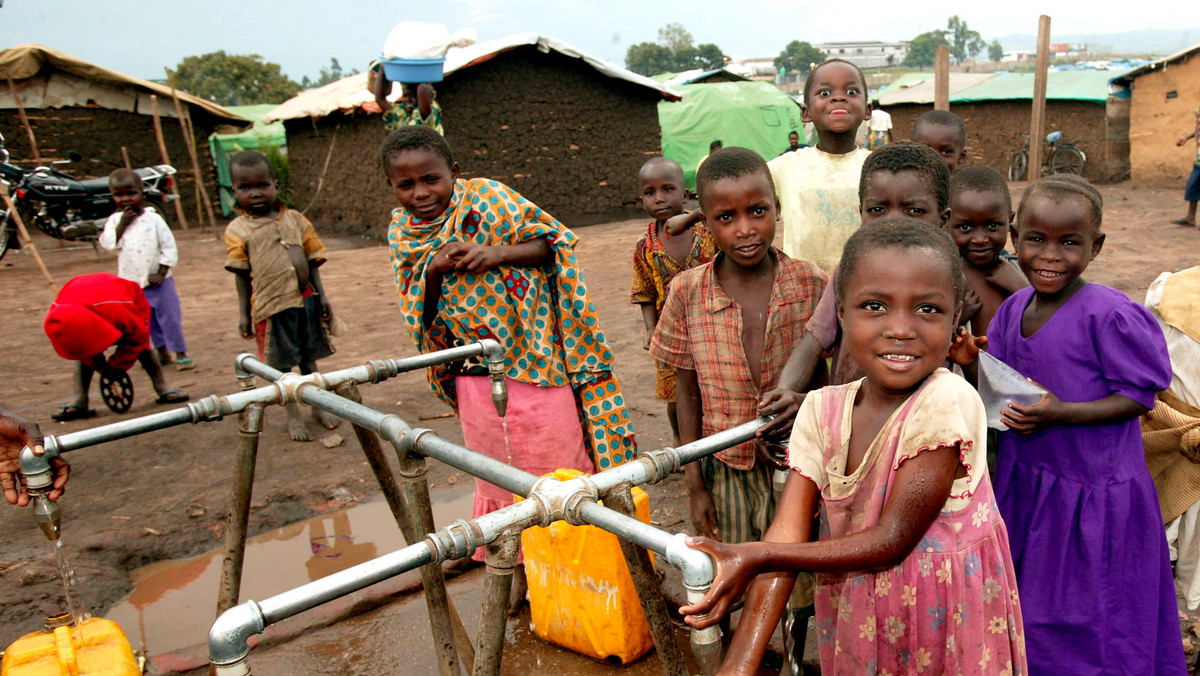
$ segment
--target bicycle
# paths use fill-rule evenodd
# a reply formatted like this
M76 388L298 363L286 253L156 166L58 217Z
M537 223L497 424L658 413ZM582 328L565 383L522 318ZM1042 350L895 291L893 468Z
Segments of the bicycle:
M1082 175L1086 161L1086 156L1082 149L1071 142L1062 142L1062 134L1059 130L1047 134L1046 140L1050 147L1046 162L1042 168L1042 175L1065 173ZM1029 134L1021 134L1024 140L1024 147L1012 156L1008 171L1008 180L1013 181L1021 181L1027 178L1029 148Z

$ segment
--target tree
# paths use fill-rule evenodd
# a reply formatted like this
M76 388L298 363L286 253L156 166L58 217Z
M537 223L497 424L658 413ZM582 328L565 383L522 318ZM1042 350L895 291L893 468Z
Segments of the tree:
M1003 48L1001 44L998 40L994 40L988 47L988 52L989 60L996 62L1002 61L1003 57Z
M305 89L320 87L352 75L359 73L358 69L353 69L348 72L343 72L339 62L336 58L331 58L331 64L329 68L321 68L318 78L314 81L305 76L302 78L301 87Z
M970 29L965 21L955 15L948 18L947 31L950 35L950 47L951 55L956 62L960 63L964 60L972 57L987 47L980 34L976 31Z
M801 74L807 74L813 66L825 60L825 54L807 42L794 40L788 44L774 60L775 69L783 69L789 72L797 72Z
M937 47L949 45L942 31L936 30L924 33L914 38L910 43L904 61L905 66L921 68L931 66L935 63Z
M726 57L717 45L710 43L706 43L697 46L695 58L696 67L708 70L716 70L724 67Z
M203 55L185 57L176 68L174 76L178 88L221 105L245 105L265 103L279 103L293 96L300 91L300 86L283 74L279 65L263 61L261 55L228 55L223 50Z
M647 42L631 45L627 51L625 62L627 68L639 74L649 76L674 70L674 56L669 49L659 44Z
M674 54L680 54L683 50L693 47L693 36L681 24L675 23L668 23L667 25L659 29L657 43L665 47Z
M631 45L627 51L625 62L627 68L637 73L649 76L672 71L684 71L699 68L707 70L714 70L723 67L726 56L716 44L707 43L697 46L693 44L693 37L680 23L670 23L658 30L658 42L645 42Z

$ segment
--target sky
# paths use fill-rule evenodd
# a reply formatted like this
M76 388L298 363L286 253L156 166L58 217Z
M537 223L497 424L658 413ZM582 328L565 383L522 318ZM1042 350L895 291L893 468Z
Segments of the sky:
M929 0L920 3L921 12L897 11L897 3L863 0L852 3L817 3L782 0L659 2L636 0L352 0L348 2L211 0L144 4L98 0L0 0L0 48L31 42L50 46L103 66L148 79L160 79L184 57L221 50L238 54L259 54L297 81L306 75L313 78L336 57L344 69L362 68L377 56L392 25L403 20L444 23L450 31L474 26L481 41L528 30L560 39L594 55L622 64L629 45L656 39L657 29L670 22L682 23L698 44L713 42L735 58L774 57L791 41L907 40L923 32L944 27L947 17L956 13L987 40L1012 34L1036 34L1039 14L1060 3L1008 0L1002 3ZM1148 28L1179 29L1180 17L1199 17L1193 0L1159 0L1153 12L1100 11L1081 3L1052 17L1052 34L1111 33Z

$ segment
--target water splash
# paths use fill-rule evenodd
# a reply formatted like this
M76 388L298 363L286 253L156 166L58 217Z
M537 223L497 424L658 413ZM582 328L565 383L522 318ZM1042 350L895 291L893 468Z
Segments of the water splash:
M74 591L75 583L75 576L74 569L68 564L62 537L54 542L56 565L63 585L64 597L68 611L72 616L81 644L83 639L82 625L84 620L88 619L90 615L85 606L76 600Z
M510 465L514 465L511 452L510 441L507 422L507 417L501 417L500 420L501 420L506 452L506 462Z

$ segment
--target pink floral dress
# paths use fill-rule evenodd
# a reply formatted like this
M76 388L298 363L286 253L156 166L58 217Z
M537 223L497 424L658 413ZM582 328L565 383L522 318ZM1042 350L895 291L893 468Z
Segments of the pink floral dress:
M999 514L987 474L984 409L978 395L963 379L940 368L889 419L854 472L845 475L854 400L862 380L817 391L805 398L791 436L789 464L816 484L821 490L821 540L863 531L879 523L900 464L926 450L957 446L966 475L955 480L945 506L913 552L897 566L886 570L816 575L815 603L822 672L841 675L928 674L1026 674L1025 638L1006 528Z

